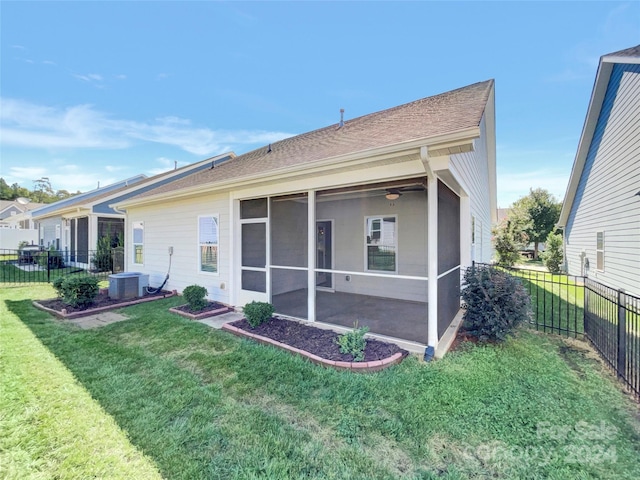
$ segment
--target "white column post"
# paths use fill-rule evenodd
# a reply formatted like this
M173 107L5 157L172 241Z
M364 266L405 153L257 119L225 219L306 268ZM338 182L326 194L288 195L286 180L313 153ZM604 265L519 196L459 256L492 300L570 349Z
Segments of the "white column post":
M433 172L429 172L428 181L428 223L427 242L428 266L428 348L424 358L427 360L432 358L438 345L438 182L437 178Z
M316 278L316 247L316 202L315 191L308 191L308 273L307 277L308 291L308 313L307 317L309 322L314 322L316 318Z

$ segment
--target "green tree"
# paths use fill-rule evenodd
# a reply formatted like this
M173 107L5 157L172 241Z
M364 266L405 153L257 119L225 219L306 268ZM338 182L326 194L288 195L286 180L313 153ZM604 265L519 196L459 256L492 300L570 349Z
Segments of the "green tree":
M550 233L545 242L545 250L542 254L543 261L550 273L559 273L560 271L563 259L563 248L562 236L559 234Z
M48 177L42 177L39 179L34 181L33 197L36 202L41 203L46 203L45 200L52 197L55 197L55 193L52 188L51 183Z
M545 241L547 237L554 229L559 218L561 207L561 203L557 202L554 196L544 189L539 188L535 189L530 189L529 195L522 197L513 204L510 219L513 224L515 230L523 232L528 237L529 241L534 243L534 258L538 259L539 243Z
M493 229L493 238L495 251L497 256L496 261L499 265L508 267L512 266L520 259L520 255L519 251L523 244L527 243L527 238L525 234L514 228L513 222L507 221Z

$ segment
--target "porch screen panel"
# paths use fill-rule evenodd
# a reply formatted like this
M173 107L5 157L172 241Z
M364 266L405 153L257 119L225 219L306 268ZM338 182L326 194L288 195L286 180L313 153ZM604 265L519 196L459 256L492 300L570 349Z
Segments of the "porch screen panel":
M308 264L308 246L307 242L308 228L308 207L306 194L292 197L280 198L271 198L270 215L271 257L271 265L307 268Z
M70 235L71 239L70 244L71 253L70 255L70 259L72 262L76 261L76 219L71 219L70 224Z
M308 319L307 270L294 270L275 268L271 268L271 283L272 303L277 313L303 319Z
M111 247L116 247L121 239L123 246L124 244L124 236L125 224L124 219L114 218L98 217L98 238L109 237L110 239Z
M77 261L83 263L88 263L89 259L88 224L88 217L77 218Z
M248 223L242 225L242 243L241 241L242 263L242 267L250 267L265 268L266 264L266 223Z
M252 291L264 293L266 292L266 273L261 271L243 270L241 275L242 289Z
M451 323L460 308L460 198L444 184L439 181L438 186L438 310L438 337L440 338Z

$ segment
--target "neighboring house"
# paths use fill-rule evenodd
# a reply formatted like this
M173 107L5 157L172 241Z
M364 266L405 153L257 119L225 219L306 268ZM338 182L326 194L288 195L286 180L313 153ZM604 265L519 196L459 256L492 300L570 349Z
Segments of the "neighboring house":
M0 200L0 228L34 229L36 226L30 217L24 215L24 214L44 205L43 203L21 203L15 200L11 201L7 200Z
M490 80L292 137L239 156L216 168L197 173L114 205L127 213L126 269L150 274L150 283L158 287L169 270L167 288L182 290L193 283L207 287L209 298L238 307L255 300L272 302L278 314L343 328L352 328L355 321L368 326L374 334L403 340L405 346L415 351L427 348L429 357L452 336L451 322L460 311L460 281L462 270L475 260L489 262L492 256L490 232L496 213L494 81Z
M125 235L125 214L109 206L112 203L125 200L130 197L177 180L187 175L211 168L214 162L219 163L233 158L235 154L231 153L211 158L148 178L141 175L51 204L32 212L33 218L40 223L40 244L46 248L53 247L65 254L66 261L74 265L85 267L89 266L92 251L96 250L99 239L108 235L115 241L120 237L124 241Z
M569 274L588 276L612 287L640 295L640 45L601 57L589 106L558 224L564 228L565 250L565 266Z
M14 250L18 248L21 243L36 243L38 239L37 225L31 218L31 210L45 205L41 203L22 203L18 201L12 201L2 200L0 203L0 249L7 249Z

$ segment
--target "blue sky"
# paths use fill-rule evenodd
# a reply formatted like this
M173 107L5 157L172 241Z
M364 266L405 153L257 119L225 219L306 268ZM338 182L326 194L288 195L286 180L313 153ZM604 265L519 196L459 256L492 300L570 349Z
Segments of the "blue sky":
M345 120L492 78L496 81L498 204L504 208L533 188L544 187L561 199L564 194L591 93L599 56L640 44L640 2L197 2L1 2L0 7L0 118L0 176L32 189L34 180L47 175L55 189L86 190L141 173L149 175L232 150L240 154L289 135L298 134L338 122L340 108L345 108Z

